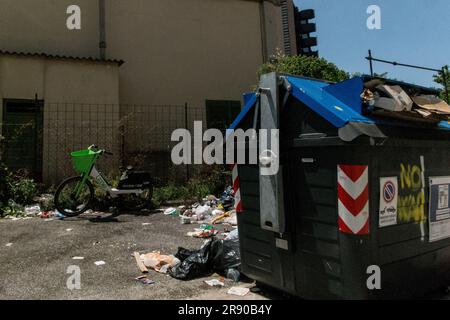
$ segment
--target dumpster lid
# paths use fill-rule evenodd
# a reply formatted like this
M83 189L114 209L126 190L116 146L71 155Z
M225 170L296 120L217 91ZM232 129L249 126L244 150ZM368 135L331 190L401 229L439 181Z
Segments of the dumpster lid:
M373 137L387 137L379 127L387 126L390 127L415 127L422 128L420 124L412 122L389 119L367 116L362 114L362 102L360 96L363 90L365 82L369 76L357 77L338 83L331 83L315 79L288 75L282 75L291 86L291 96L298 100L324 118L334 126L339 129L339 134L342 139L346 141L350 141L360 135L364 134ZM246 94L245 104L241 112L229 128L230 129L236 129L247 114L255 107L258 97L256 93L251 94ZM450 123L447 121L440 121L434 129L450 131ZM410 84L403 83L405 86ZM433 91L429 88L429 92Z

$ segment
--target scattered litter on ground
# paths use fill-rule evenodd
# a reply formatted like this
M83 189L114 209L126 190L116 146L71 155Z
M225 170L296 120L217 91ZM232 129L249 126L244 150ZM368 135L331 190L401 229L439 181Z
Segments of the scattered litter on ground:
M146 226L151 225L151 223L142 223L142 226Z
M233 211L229 211L229 215L222 221L225 223L227 223L231 225L236 226L238 224L237 221L237 215L235 210L231 210Z
M141 283L146 285L150 285L155 283L156 282L150 279L146 276L140 276L134 279L138 281Z
M67 217L61 213L57 210L56 209L53 213L55 218L59 219L63 219Z
M142 254L138 258L135 252L135 257L139 267L139 261L142 263L144 267L149 268L161 273L167 273L170 268L180 263L179 259L172 255L163 255L158 251L153 251L153 252ZM143 272L145 271L140 270Z
M41 210L39 204L35 204L33 205L25 206L24 209L25 215L29 217L32 216L38 216L40 214Z
M25 218L19 217L8 216L5 218L12 220L12 221L25 220Z
M208 219L211 215L212 211L210 206L209 205L205 205L201 206L199 205L193 209L193 213L192 218L193 216L195 220L199 221L203 221Z
M238 237L238 229L235 229L231 231L225 238L225 240L234 240L238 239L239 235Z
M164 211L164 215L175 216L179 215L178 214L177 209L175 208L169 208Z
M236 211L234 210L229 210L231 211L224 212L214 217L211 221L212 224L216 224L223 223L225 222L230 224L237 225L236 215Z
M65 230L68 232L69 232L73 230L74 229L69 228Z
M212 215L214 216L218 216L224 214L224 211L220 209L216 209L212 210Z
M187 236L199 238L209 238L213 236L217 235L218 232L219 231L212 226L207 224L203 224L199 227L201 228L196 228L193 232L189 232L188 231Z
M224 282L219 281L221 280L216 279L212 279L210 280L205 280L204 282L210 286L214 287L215 286L221 286L221 287L225 286Z
M250 290L249 288L237 287L233 287L228 290L227 294L232 295L240 296L244 296L248 294Z
M46 219L53 217L53 212L51 211L43 211L45 212L41 212L41 213L37 215L41 217L39 218Z
M12 243L8 243L4 246L9 247L10 247L14 244Z
M55 211L44 211L39 213L38 216L43 219L48 219L50 220L59 219L63 220L62 219L66 218L66 216L62 214L57 210L53 210Z
M134 252L133 254L135 258L136 262L138 266L138 267L142 273L147 273L148 271L147 267L146 267L142 261L142 260L138 252Z
M192 222L192 217L190 216L180 215L180 223L183 224L191 224Z
M75 260L84 260L84 257L78 256L76 256L71 259Z
M94 262L96 266L101 266L107 264L103 261L98 261Z

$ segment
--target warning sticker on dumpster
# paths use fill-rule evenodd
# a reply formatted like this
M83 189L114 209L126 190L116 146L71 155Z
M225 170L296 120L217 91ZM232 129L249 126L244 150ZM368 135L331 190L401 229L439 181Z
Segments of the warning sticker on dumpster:
M397 216L398 194L398 177L381 177L380 180L380 195L379 218L379 227L385 227L397 224Z
M450 237L450 210L449 199L450 177L430 177L429 223L429 238L430 242L436 241L448 238Z

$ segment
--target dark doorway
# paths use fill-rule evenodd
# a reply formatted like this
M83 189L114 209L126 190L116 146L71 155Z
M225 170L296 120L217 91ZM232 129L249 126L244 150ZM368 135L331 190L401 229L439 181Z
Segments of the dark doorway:
M5 163L11 171L25 170L34 178L39 181L42 179L42 161L43 139L43 101L37 100L26 100L4 99L3 104L3 117L2 134L4 137L4 149L2 157Z
M207 125L208 129L211 128L220 129L218 130L224 131L231 125L234 120L239 114L241 110L241 105L239 101L212 100L206 100L206 111Z

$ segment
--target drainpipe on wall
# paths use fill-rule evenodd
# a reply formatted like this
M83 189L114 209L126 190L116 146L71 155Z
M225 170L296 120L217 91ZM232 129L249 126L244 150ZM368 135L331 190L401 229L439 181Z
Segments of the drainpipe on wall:
M105 15L105 0L98 0L99 10L99 43L100 59L105 60L106 58L106 50L107 46L106 41L106 36Z
M263 63L267 62L268 60L267 36L266 25L265 3L265 0L261 0L259 4L260 14L260 21L261 35L262 53L262 57Z

